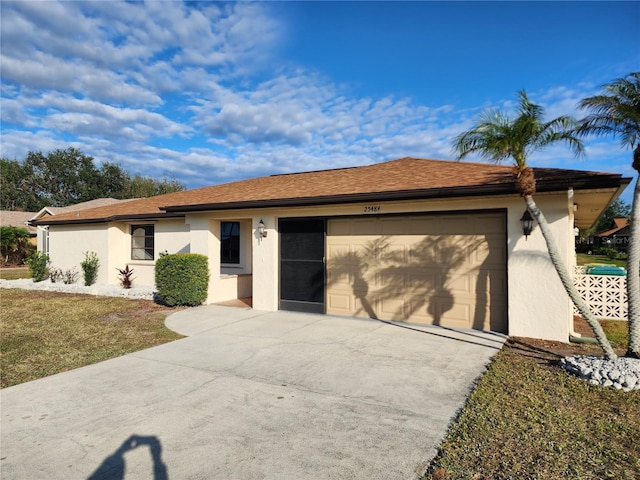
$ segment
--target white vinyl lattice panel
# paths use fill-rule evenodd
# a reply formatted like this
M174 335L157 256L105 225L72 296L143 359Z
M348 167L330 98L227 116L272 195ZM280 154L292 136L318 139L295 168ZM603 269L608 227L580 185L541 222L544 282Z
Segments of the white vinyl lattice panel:
M586 275L584 267L575 267L574 283L578 291L596 317L602 319L627 320L627 304L626 277L622 276L598 275ZM574 313L579 314L577 310L574 307Z

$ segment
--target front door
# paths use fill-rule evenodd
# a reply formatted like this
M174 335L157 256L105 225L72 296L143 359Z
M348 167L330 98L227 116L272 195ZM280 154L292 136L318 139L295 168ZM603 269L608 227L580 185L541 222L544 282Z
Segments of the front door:
M281 219L279 223L280 241L280 309L314 313L325 313L325 219Z

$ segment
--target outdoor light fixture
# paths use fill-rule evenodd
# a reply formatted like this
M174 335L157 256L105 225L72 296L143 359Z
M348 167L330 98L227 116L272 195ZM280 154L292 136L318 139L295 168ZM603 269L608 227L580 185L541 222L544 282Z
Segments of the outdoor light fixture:
M265 225L262 219L261 219L258 224L257 230L260 236L264 238L268 237L267 236L267 233Z
M534 224L534 220L530 213L528 209L524 211L524 213L520 220L521 220L522 223L523 233L526 239L532 232Z

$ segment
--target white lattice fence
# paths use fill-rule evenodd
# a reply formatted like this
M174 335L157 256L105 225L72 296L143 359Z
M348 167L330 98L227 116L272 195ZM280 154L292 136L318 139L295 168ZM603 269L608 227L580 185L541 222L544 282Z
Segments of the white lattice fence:
M585 272L585 267L576 267L574 277L574 283L577 289L596 317L602 319L627 320L627 306L626 277L622 276L600 275L587 275ZM578 314L577 310L574 309L574 313Z

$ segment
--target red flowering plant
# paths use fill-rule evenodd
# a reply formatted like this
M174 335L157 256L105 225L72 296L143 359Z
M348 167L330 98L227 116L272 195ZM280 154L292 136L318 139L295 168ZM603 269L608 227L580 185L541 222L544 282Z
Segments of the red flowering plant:
M121 284L124 289L128 289L131 288L133 280L132 275L134 270L130 268L126 265L125 269L116 268L119 273L119 279Z

